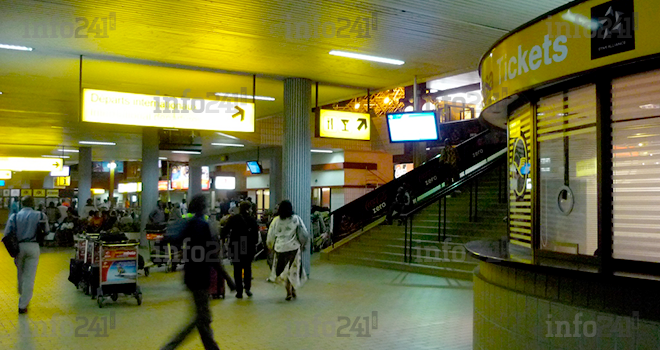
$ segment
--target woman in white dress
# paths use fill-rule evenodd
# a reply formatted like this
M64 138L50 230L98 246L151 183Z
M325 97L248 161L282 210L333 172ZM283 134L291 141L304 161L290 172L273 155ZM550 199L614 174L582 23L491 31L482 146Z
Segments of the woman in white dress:
M277 280L285 285L287 292L286 301L296 297L296 289L300 287L306 280L307 276L302 266L301 257L301 251L306 244L309 237L308 232L301 218L293 212L291 201L286 200L279 203L278 215L273 220L269 228L267 239L267 244L270 249L274 249L275 253L275 262L273 266Z

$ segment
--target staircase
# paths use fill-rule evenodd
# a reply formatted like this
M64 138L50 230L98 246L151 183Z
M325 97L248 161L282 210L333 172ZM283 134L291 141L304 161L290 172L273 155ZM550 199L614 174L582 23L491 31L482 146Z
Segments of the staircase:
M503 219L507 215L505 166L503 159L499 164L458 187L458 191L430 202L410 217L407 223L409 229L412 221L412 233L409 245L410 257L406 253L406 226L382 224L354 237L336 249L323 252L322 258L336 262L370 266L467 280L472 280L472 272L478 261L468 256L463 244L471 241L485 239L498 239L507 233L507 225Z

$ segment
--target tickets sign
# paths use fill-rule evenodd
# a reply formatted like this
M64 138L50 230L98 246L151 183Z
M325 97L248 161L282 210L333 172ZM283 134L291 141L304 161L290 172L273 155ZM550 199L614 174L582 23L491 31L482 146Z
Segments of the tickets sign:
M357 113L332 110L325 110L321 109L318 114L318 137L360 140L370 140L370 133L371 129L370 120L370 115L365 113Z

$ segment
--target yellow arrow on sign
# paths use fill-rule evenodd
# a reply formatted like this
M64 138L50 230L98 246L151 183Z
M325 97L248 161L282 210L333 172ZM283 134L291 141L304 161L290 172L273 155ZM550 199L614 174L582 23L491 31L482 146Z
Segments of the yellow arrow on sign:
M244 121L245 113L244 109L241 108L237 106L234 107L239 111L231 116L234 118L240 115L241 117L241 121Z
M60 158L41 158L19 157L0 157L0 169L4 169L14 171L46 171L61 170L63 165L63 160Z

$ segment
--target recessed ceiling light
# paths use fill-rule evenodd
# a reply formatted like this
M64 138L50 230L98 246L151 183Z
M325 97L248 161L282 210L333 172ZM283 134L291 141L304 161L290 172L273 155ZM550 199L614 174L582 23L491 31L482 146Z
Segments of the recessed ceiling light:
M333 151L332 150L316 149L311 149L311 152L314 153L333 153Z
M201 154L201 152L199 151L194 151L176 150L172 150L171 153L182 154Z
M328 53L331 55L344 57L364 60L377 62L390 64L397 65L403 65L405 62L401 60L386 58L375 56L361 54L350 52L333 50Z
M66 159L71 157L70 156L62 155L64 156L52 155L42 155L42 157L51 158L62 158Z
M217 134L224 137L232 139L237 139L239 138L231 135L225 134L221 132L216 132L216 134Z
M57 150L57 152L72 153L79 153L79 150L75 149L59 149L61 150Z
M244 145L242 144L223 143L211 143L211 145L216 146L236 147L244 147Z
M660 104L647 104L643 105L640 105L639 108L644 109L660 109Z
M4 93L0 91L0 95L2 95Z
M108 145L113 146L117 144L113 142L94 141L79 141L79 144L96 145Z
M0 44L0 49L16 50L21 51L33 51L33 48L25 46L15 45L4 44Z
M165 157L160 157L157 159L162 160L166 160L169 158Z
M245 99L252 99L253 97L252 95L237 94L229 93L215 93L216 96L229 97ZM254 96L255 101L256 100L273 101L275 101L275 98L266 96Z

